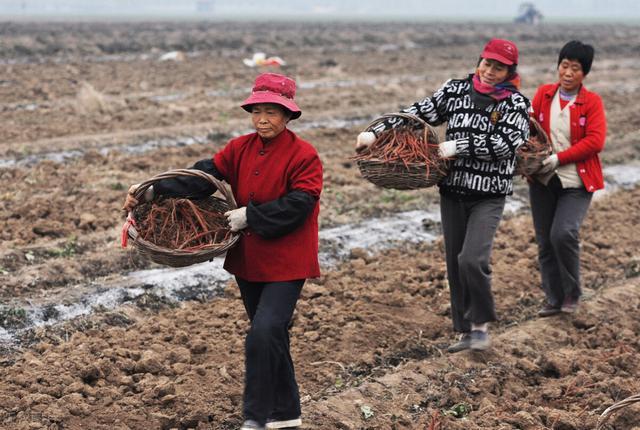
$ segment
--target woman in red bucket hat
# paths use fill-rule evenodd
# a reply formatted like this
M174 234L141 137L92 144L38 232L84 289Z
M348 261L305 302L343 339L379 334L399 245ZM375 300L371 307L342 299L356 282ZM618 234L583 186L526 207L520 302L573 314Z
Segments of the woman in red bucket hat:
M460 339L449 346L448 351L452 353L470 349L482 352L490 347L488 324L497 319L491 287L490 255L494 236L502 216L506 196L512 194L517 148L527 140L529 133L529 100L519 92L519 77L516 71L518 60L518 49L512 41L492 38L484 47L474 73L463 79L450 79L434 94L401 111L416 115L434 127L447 122L446 141L440 144L440 157L452 159L448 175L439 183L441 216L454 331L460 334ZM394 117L381 122L372 131L360 133L357 138L357 148L375 142L376 134L404 123L405 119Z
M264 73L257 77L251 94L241 105L246 111L251 113L253 107L257 104L275 104L285 108L291 119L298 119L301 115L301 111L294 101L295 92L296 90L295 81L283 75L272 73Z
M296 82L287 76L267 72L257 77L250 96L240 106L250 113L255 132L234 139L210 158L198 161L192 168L201 170L229 183L239 207L226 213L232 231L243 231L239 243L227 252L224 268L235 276L251 326L245 338L245 380L243 409L245 421L241 430L300 427L302 423L299 394L290 352L288 328L303 285L307 278L319 276L318 247L318 223L319 199L322 188L322 166L316 149L287 128L288 121L301 117L301 110L294 101ZM197 178L181 177L157 182L145 198L151 199L156 196L197 198L207 196L215 191L210 183ZM130 189L123 209L129 210L138 203L132 195L136 188L135 184Z

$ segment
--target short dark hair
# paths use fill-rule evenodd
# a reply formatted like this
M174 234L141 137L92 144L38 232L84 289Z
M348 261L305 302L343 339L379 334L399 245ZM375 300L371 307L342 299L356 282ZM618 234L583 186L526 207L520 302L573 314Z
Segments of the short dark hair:
M558 58L558 66L565 59L574 61L578 61L581 65L584 75L588 74L591 67L594 55L594 47L576 40L574 40L565 44L560 51Z

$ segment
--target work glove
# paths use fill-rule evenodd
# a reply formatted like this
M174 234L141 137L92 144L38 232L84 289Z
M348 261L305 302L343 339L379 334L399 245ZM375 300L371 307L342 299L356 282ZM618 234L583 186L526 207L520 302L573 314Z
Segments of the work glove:
M439 154L441 158L450 158L455 157L457 149L457 141L455 140L448 140L450 141L445 141L439 144Z
M356 141L356 151L361 151L367 148L376 141L376 135L372 132L362 132L358 134Z
M128 212L130 212L134 207L138 205L139 201L134 197L135 192L136 192L140 185L141 184L135 184L130 186L125 202L122 209ZM154 196L153 186L150 186L145 192L143 196L144 201L147 202L153 200Z
M242 207L237 209L225 212L224 216L225 215L230 226L230 230L233 232L236 232L245 228L248 226L247 219L246 211L246 207Z
M559 160L557 154L553 154L545 158L542 162L542 166L538 172L537 173L537 174L542 175L549 173L555 170L559 165Z

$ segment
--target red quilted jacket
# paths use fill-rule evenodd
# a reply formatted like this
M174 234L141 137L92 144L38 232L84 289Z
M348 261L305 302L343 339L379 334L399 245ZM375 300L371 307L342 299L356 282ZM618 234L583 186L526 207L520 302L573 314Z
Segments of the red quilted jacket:
M575 163L577 167L577 171L587 191L593 192L604 187L603 175L598 153L604 148L607 127L603 103L599 95L586 89L583 85L578 93L575 101L570 107L571 147L557 154L560 165ZM548 135L551 127L549 123L551 103L559 87L559 83L541 85L537 91L532 102L532 117L536 118Z

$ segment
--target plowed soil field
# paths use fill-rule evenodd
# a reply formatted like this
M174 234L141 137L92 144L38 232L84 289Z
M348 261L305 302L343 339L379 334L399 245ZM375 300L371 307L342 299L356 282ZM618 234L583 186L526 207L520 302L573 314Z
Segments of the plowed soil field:
M127 187L168 169L185 167L218 151L230 137L250 130L249 118L239 106L258 72L270 70L288 74L299 82L297 100L304 113L290 128L317 147L325 168L325 186L321 200L321 229L436 205L436 189L405 192L378 189L363 180L351 159L356 134L380 113L395 111L435 91L446 79L471 73L484 44L491 36L509 38L518 43L524 94L532 98L538 84L555 80L556 53L567 40L578 39L594 44L597 58L585 84L604 98L609 127L603 165L636 165L640 156L640 27L627 25L545 25L530 27L492 24L380 23L372 24L282 23L3 23L0 27L0 179L0 327L13 334L24 322L22 307L50 296L72 296L79 286L109 284L132 271L158 267L118 245ZM446 346L453 340L442 239L427 243L403 243L379 252L357 249L305 285L292 325L292 351L303 401L304 429L541 429L570 430L595 429L600 414L610 405L640 391L640 187L614 188L594 200L581 233L584 300L576 315L539 319L535 315L542 301L531 217L526 209L502 220L493 249L493 285L500 321L492 326L493 349L485 353L446 354ZM0 345L0 429L236 429L240 426L243 377L243 339L248 325L236 286L230 282L220 297L178 302L146 299L116 308L96 308L93 313L57 324L30 327ZM640 429L639 403L616 412L603 429ZM258 51L282 57L288 64L278 69L251 69L241 62ZM169 51L182 51L181 61L159 59ZM526 195L526 182L518 177L516 194Z

